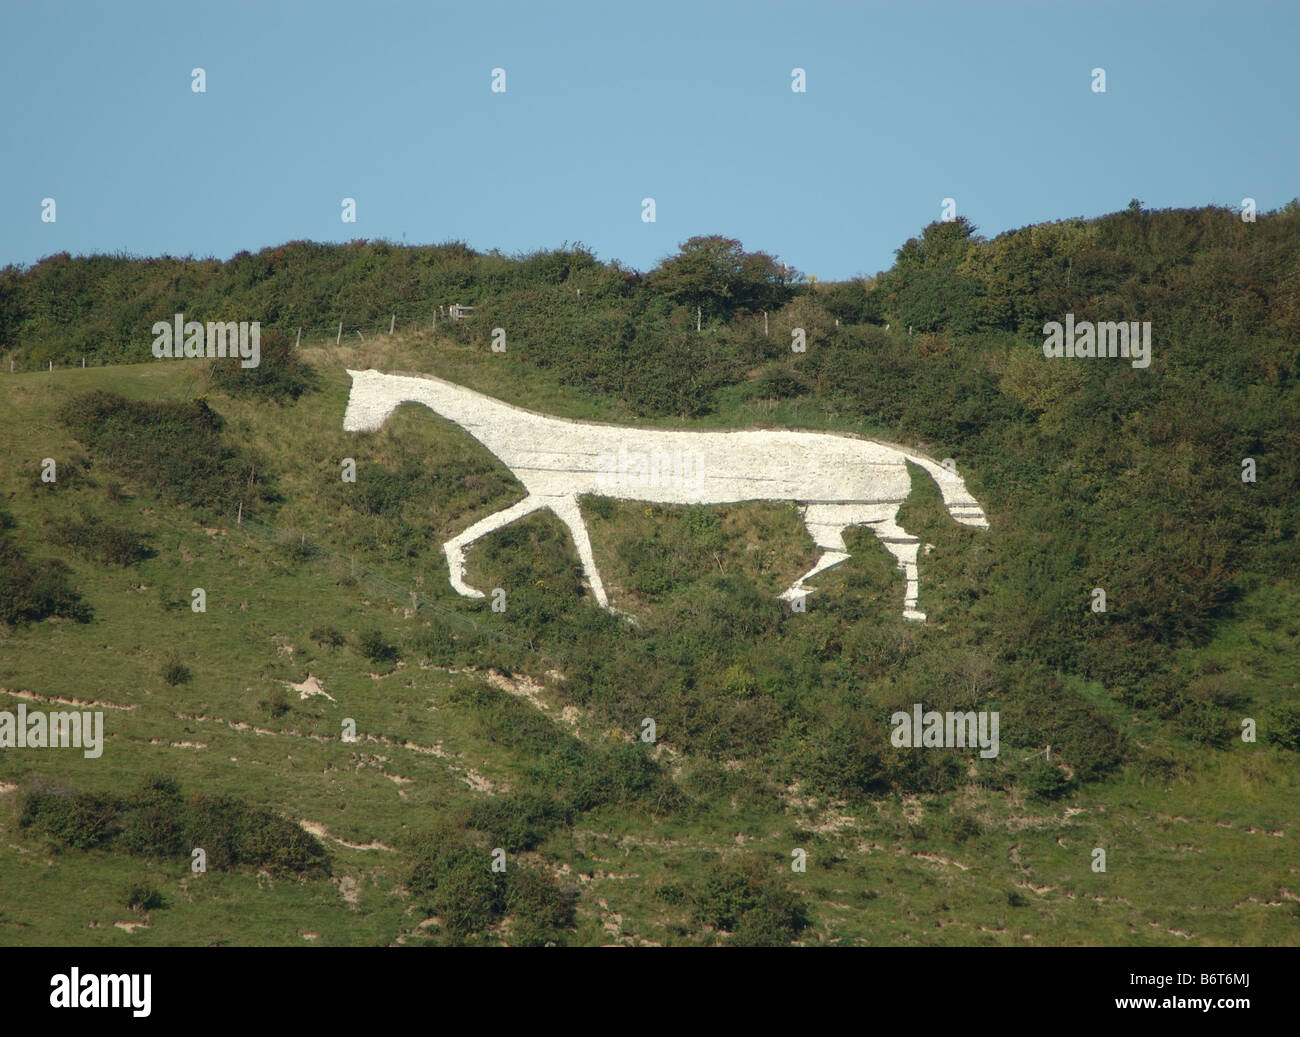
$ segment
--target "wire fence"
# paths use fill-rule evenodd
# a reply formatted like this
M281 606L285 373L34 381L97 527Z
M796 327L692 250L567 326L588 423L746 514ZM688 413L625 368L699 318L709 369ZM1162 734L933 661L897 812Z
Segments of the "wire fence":
M296 349L372 341L387 335L410 334L420 331L436 332L439 327L472 316L474 307L451 304L423 316L393 314L355 323L341 321L309 326L280 326L275 329L293 336ZM24 373L122 365L128 363L154 361L151 337L148 345L141 345L139 358L123 357L115 354L111 357L85 355L62 359L38 359L5 354L0 362L0 373Z

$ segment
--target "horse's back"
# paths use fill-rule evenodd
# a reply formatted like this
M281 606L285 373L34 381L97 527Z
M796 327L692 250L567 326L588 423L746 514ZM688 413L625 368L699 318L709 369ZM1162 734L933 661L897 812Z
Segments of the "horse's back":
M590 494L667 503L723 503L753 500L822 501L879 501L904 499L910 486L902 452L885 444L822 433L781 431L724 432L621 428L574 424L552 430L554 435L516 440L504 460L532 492L548 495Z

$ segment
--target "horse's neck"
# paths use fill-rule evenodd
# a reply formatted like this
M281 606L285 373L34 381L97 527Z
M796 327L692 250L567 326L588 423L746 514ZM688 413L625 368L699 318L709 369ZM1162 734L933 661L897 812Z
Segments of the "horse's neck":
M452 383L420 379L411 400L423 404L464 429L500 458L519 446L521 437L538 434L547 419Z

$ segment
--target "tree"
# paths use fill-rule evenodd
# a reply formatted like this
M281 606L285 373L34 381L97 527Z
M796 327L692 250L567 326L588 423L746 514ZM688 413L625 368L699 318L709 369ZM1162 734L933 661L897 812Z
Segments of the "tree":
M793 296L793 285L802 280L802 274L779 263L776 258L761 252L746 253L738 240L714 235L694 237L681 244L679 253L663 260L650 274L648 279L651 289L676 304L692 308L698 307L708 317L726 317L738 310L776 309Z

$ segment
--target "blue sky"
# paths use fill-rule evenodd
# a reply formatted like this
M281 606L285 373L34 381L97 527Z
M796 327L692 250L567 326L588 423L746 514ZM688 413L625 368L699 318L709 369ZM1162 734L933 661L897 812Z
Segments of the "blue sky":
M987 236L1038 221L1113 212L1138 196L1149 208L1239 203L1248 195L1267 211L1300 194L1300 150L1294 106L1300 95L1300 3L1119 2L1005 3L691 2L503 3L78 2L5 0L1 7L0 264L28 264L56 251L218 256L304 238L331 242L373 237L420 244L454 239L511 253L581 241L602 257L645 270L694 234L725 233L825 280L873 273L892 264L894 249L938 216L945 196ZM356 198L357 223L340 221L342 198ZM191 92L191 68L205 68L207 93ZM1106 69L1107 93L1091 90L1092 68ZM56 199L57 222L40 221L44 197ZM806 69L807 92L790 90L794 67ZM506 93L489 89L495 67L506 69ZM640 219L645 196L656 199L656 223Z

